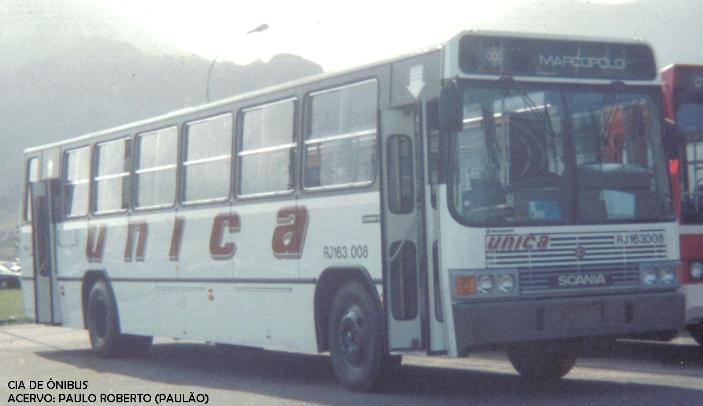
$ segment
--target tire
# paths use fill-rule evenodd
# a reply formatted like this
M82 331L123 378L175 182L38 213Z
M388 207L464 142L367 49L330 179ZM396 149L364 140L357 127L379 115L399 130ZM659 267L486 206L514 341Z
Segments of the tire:
M524 378L535 381L547 381L560 379L568 373L573 367L577 358L577 344L569 343L557 343L544 342L540 343L523 344L512 347L508 351L508 357L515 370Z
M698 323L700 324L689 325L687 326L687 330L688 330L690 334L699 345L703 346L703 323Z
M382 314L371 294L362 284L355 282L347 282L335 294L332 304L328 325L328 337L333 369L337 380L349 389L360 391L367 391L378 389L384 370L387 366L387 355L385 351Z
M87 308L87 322L92 350L97 355L102 358L113 357L117 355L120 351L120 341L121 337L118 316L115 301L113 296L105 281L101 280L95 283L92 287L89 294Z
M116 304L113 294L103 279L93 285L89 293L86 317L92 350L99 357L106 358L124 355L142 355L148 352L154 339L150 336L145 336L121 334Z

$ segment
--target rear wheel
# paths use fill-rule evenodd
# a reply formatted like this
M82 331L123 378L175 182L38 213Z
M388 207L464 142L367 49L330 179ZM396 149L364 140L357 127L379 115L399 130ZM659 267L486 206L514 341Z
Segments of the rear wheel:
M383 371L387 366L383 340L382 316L381 312L368 289L356 282L345 283L336 293L332 305L329 319L328 330L329 345L334 372L338 381L350 389L367 391L377 388L382 377Z
M531 380L553 380L558 379L566 375L573 367L577 358L577 344L541 342L543 343L523 344L514 346L508 350L508 357L514 367L521 376Z
M111 293L105 282L101 280L95 283L92 287L89 294L87 309L87 321L91 344L93 350L99 357L111 357L117 355L119 349L120 333L117 313L115 303Z
M86 316L92 350L99 356L104 358L127 354L142 354L148 351L152 342L152 337L147 336L127 335L121 335L118 315L115 301L111 291L104 280L100 280L93 285L89 293Z

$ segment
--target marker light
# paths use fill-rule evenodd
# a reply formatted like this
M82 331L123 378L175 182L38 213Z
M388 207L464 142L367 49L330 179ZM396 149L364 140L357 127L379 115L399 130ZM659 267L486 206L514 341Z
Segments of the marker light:
M455 290L457 296L466 296L473 295L475 292L476 284L474 276L469 276L459 275L455 277Z
M690 279L695 280L703 280L703 263L702 263L698 261L694 261L689 263L689 273Z

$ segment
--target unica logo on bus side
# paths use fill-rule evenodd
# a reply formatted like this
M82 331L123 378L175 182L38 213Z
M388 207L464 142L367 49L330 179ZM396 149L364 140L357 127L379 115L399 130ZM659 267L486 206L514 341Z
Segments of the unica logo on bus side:
M486 252L498 252L519 251L544 250L548 248L549 246L550 239L548 235L534 235L530 234L522 235L512 234L514 235L508 235L486 236Z
M274 257L280 259L301 258L309 219L307 207L301 206L295 207L284 207L277 212L275 227L272 232L271 249ZM239 233L242 229L240 216L235 212L217 214L213 219L209 242L209 250L211 257L215 260L229 260L236 254L237 246L235 242L225 242L225 234ZM145 261L148 231L148 223L144 221L139 221L128 224L124 255L125 262L135 261L140 262ZM86 247L85 253L89 262L103 262L108 229L105 225L90 225L87 230ZM186 219L182 217L175 217L168 256L171 261L175 261L179 259Z

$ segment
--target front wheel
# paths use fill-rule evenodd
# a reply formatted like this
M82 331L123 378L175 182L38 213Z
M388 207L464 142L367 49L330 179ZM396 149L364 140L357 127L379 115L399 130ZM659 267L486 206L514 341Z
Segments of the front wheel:
M688 330L690 334L699 345L703 346L703 322L701 323L687 326L687 330Z
M368 289L356 282L350 282L343 285L336 293L332 304L328 326L328 337L332 363L335 375L338 381L350 389L366 391L377 388L383 375L383 371L386 366L386 356L384 348L382 314Z
M567 374L573 367L577 358L578 349L577 344L565 343L561 343L539 342L539 343L524 344L516 345L508 350L508 357L513 366L522 377L532 380L555 380L561 378Z

